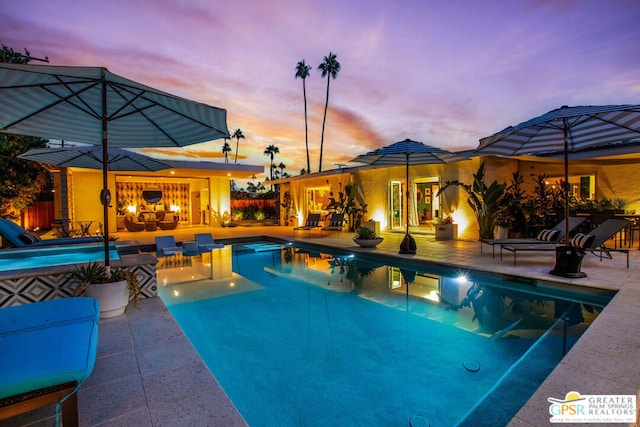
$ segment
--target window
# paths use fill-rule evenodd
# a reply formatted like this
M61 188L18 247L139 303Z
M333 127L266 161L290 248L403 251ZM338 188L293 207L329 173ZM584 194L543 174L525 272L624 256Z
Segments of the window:
M329 199L330 187L326 186L321 187L306 188L307 213L322 213L326 208L329 203Z

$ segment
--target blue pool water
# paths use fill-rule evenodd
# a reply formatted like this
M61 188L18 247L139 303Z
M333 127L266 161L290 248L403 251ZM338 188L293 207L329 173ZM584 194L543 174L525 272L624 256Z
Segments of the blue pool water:
M100 261L104 261L104 243L97 243L95 244L56 246L25 249L11 249L3 250L0 254L0 272L52 266ZM113 245L110 251L110 259L115 260L119 259L118 252Z
M433 426L474 425L505 425L562 357L563 347L569 348L600 310L606 299L552 297L553 291L535 294L525 292L532 285L499 283L494 279L474 277L460 278L461 272L389 263L363 257L268 244L236 245L193 257L177 256L161 259L158 265L159 295L248 423L253 426L408 425L410 420L423 417ZM570 318L565 335L557 318Z

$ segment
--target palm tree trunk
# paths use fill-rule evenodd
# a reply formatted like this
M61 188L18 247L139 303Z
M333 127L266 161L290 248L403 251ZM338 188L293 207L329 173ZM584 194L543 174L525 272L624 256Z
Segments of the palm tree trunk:
M329 72L327 75L327 83L326 100L322 127L321 140L320 152L319 165L319 172L323 171L322 170L323 145L324 139L325 124L326 120L327 111L329 96L329 92L330 80L331 76Z
M305 123L305 141L306 145L307 167L307 173L310 173L310 158L309 154L308 133L307 108L306 93L306 88L305 79L303 79L303 91L304 101Z
M270 163L270 179L273 180L273 176L274 162L273 164L274 157L273 152L270 157L271 162Z
M239 141L239 139L241 138L237 137L236 147L235 154L234 164L238 163L237 162L238 147Z

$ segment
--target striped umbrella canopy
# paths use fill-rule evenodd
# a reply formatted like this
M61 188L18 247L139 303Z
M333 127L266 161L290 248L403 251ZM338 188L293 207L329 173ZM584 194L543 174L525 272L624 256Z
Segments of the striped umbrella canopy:
M450 163L466 159L455 153L408 139L405 140L380 148L358 156L350 161L353 162L359 162L371 165L387 165L387 166L408 164L410 165L444 163Z
M110 197L107 184L108 160L108 147L177 147L228 137L225 110L182 98L144 85L114 74L101 67L72 67L13 64L2 63L0 69L0 131L10 133L58 139L103 146L103 188L101 193L105 230L105 264L109 266L108 221L108 209Z
M36 161L42 163L59 167L73 167L93 169L102 169L103 165L102 152L102 147L91 145L89 146L82 146L51 148L42 148L32 149L18 156L22 159ZM123 149L117 148L108 148L108 167L109 171L157 171L171 168L171 166L159 160L147 156Z
M408 139L380 148L358 156L351 160L351 162L359 162L371 165L384 165L388 166L397 165L406 165L406 180L407 184L406 199L406 233L400 247L400 253L412 254L416 254L416 246L415 241L409 232L409 198L410 194L409 189L409 166L423 164L442 164L451 163L462 160L466 160L466 158L455 153Z
M538 155L551 152L562 152L564 156L565 210L566 236L569 236L569 184L569 154L591 147L614 143L623 143L640 136L640 105L608 105L606 106L581 106L571 107L565 106L514 126L509 127L491 136L480 139L480 144L475 151L479 153L508 156L523 155Z

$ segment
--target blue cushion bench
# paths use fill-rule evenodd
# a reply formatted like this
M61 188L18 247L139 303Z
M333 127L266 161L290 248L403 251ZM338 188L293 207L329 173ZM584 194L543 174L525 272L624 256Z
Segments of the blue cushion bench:
M66 298L8 307L0 309L0 366L2 370L0 377L0 421L25 412L62 401L62 416L65 427L78 425L77 400L75 391L88 378L94 367L97 352L98 336L99 305L96 299L80 297L78 298Z

